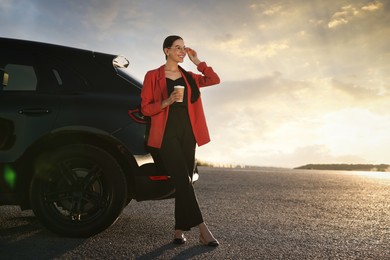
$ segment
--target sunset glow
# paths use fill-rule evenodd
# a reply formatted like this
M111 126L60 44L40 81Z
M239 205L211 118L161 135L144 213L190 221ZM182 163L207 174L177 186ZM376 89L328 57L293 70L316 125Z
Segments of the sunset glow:
M289 1L285 0L269 1L252 0L234 1L187 0L161 1L156 0L134 1L117 0L107 1L53 1L1 0L0 7L1 36L42 41L106 52L121 54L130 59L129 69L141 82L146 71L162 65L165 61L161 46L165 36L175 33L183 37L186 45L196 50L201 60L205 60L219 74L222 81L220 85L203 89L202 96L212 142L199 148L197 157L203 161L269 166L294 167L310 163L345 163L390 164L390 37L390 2L382 0L365 1L339 0ZM183 65L186 69L196 72L194 65L186 59Z

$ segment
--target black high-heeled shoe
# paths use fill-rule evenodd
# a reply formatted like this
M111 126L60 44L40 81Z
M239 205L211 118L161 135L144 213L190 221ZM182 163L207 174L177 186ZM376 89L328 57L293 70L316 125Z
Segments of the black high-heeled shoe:
M219 242L217 240L213 240L208 242L204 239L202 235L200 235L199 239L200 243L206 246L212 247L216 247L219 246Z
M186 241L186 239L184 235L182 234L180 238L175 238L173 239L173 243L176 244L180 245L185 243Z

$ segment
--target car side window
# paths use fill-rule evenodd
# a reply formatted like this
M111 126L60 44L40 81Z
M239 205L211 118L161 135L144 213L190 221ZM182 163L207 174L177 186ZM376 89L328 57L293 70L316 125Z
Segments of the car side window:
M52 75L55 79L56 83L60 88L63 91L67 92L84 90L86 86L86 84L84 80L78 73L68 66L65 65L53 60L51 60L49 64L50 64L49 70L50 70Z
M63 85L63 81L58 71L58 70L53 68L52 71L52 72L54 75L57 82L59 86L62 86Z
M36 91L38 82L36 73L34 67L30 65L14 64L5 64L4 69L9 75L8 81L8 85L2 90L7 91Z

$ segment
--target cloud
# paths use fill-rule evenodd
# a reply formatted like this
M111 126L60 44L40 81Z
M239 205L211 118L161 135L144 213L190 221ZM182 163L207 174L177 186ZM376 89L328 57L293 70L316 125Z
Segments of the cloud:
M332 80L332 85L335 91L340 91L345 93L350 97L360 104L368 102L372 102L374 100L378 101L382 99L390 100L390 92L386 92L386 93L381 92L381 89L375 89L365 88L361 86L356 85L352 83L347 83L339 81L335 79Z
M0 10L5 11L7 11L11 9L11 1L9 1L1 0L0 3Z
M373 1L375 2L367 3L367 5L363 6L361 9L365 11L375 11L382 8L383 7L383 3L379 1Z
M231 38L230 40L222 41L219 44L218 48L226 53L229 53L243 58L248 57L256 57L257 59L270 58L289 48L287 41L274 41L263 44L250 44L246 39L238 38Z
M270 6L267 10L263 11L263 14L270 16L275 15L273 14L279 13L282 8L282 6L280 5L276 5L278 4Z
M359 14L359 12L356 8L351 5L349 5L341 8L341 11L339 11L334 14L333 15L330 22L328 23L328 27L330 28L334 28L341 25L349 23L353 18L355 16Z
M354 5L352 4L341 7L341 10L340 10L333 14L331 19L328 24L329 29L330 28L334 28L339 26L347 24L351 21L356 17L358 16L360 17L364 17L364 12L371 12L376 11L382 8L383 7L383 3L376 1L377 2L372 2L359 8L359 5L357 4ZM363 13L360 11L362 9Z
M108 2L92 2L88 5L87 5L83 20L83 24L88 28L96 28L100 32L111 29L114 25L116 20L118 20L119 16L120 7L118 2L114 1L110 1ZM122 21L117 21L120 22Z
M228 163L226 158L234 158L236 163L243 162L250 164L275 165L281 166L286 164L290 167L312 162L319 163L331 162L357 163L366 160L379 163L387 160L384 151L390 148L390 139L384 142L383 138L388 135L387 130L390 126L390 95L380 95L375 91L329 79L322 79L302 81L296 81L286 78L282 73L275 73L258 79L236 82L227 82L202 91L205 109L212 138L212 143L200 149L202 158L212 158L219 163ZM376 147L382 143L383 147L380 152Z

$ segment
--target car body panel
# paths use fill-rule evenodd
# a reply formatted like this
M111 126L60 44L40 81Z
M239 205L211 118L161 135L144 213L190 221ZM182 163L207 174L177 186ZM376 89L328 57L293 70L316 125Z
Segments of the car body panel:
M1 133L0 139L5 140L15 139L13 142L8 141L7 145L0 147L0 157L2 162L8 163L16 161L17 159L21 157L26 147L31 146L34 140L36 140L49 133L52 129L58 113L59 102L59 98L52 94L20 93L8 92L4 91L0 96L0 116L1 120L8 120L12 125L13 132L7 132ZM12 137L16 135L16 139Z
M162 165L152 158L159 154L152 156L145 146L145 134L148 120L143 121L142 115L138 115L140 120L129 115L129 111L138 110L140 103L140 92L143 85L120 67L122 60L116 61L117 55L109 54L50 44L20 40L0 38L0 68L9 74L9 85L0 89L0 174L0 204L24 204L28 208L28 195L26 191L29 187L34 171L34 162L41 153L54 153L62 146L75 143L84 143L102 148L115 157L125 173L129 188L128 199L142 200L172 198L174 190L171 178L151 178L151 176L167 175ZM5 177L11 170L15 174L16 184L11 186ZM17 196L9 200L9 194L16 194Z

